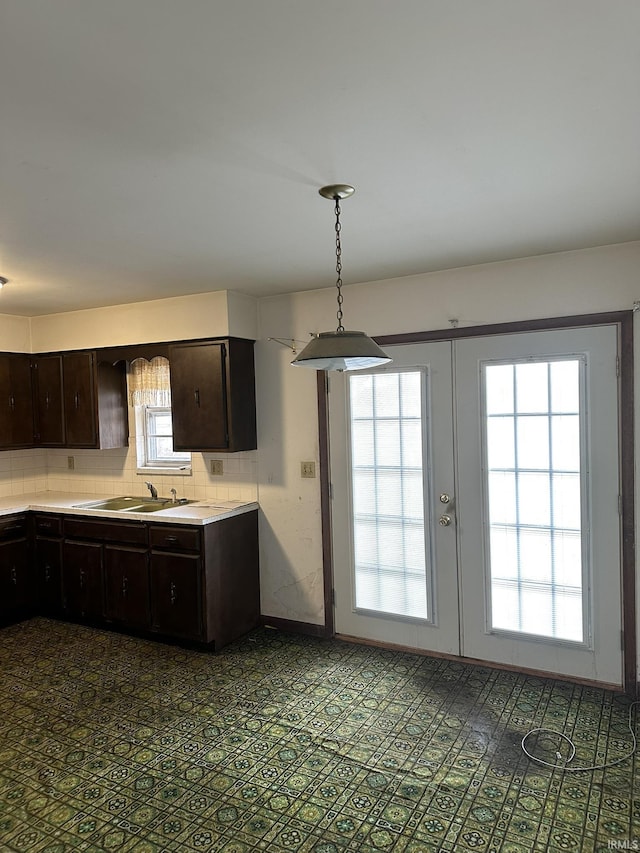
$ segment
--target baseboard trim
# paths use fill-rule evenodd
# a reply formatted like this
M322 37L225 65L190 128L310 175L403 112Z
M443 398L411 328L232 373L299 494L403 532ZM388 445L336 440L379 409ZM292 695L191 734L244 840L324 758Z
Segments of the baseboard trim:
M262 625L267 628L271 628L287 632L303 634L311 636L324 638L328 636L327 630L325 626L316 624L268 616L261 616Z

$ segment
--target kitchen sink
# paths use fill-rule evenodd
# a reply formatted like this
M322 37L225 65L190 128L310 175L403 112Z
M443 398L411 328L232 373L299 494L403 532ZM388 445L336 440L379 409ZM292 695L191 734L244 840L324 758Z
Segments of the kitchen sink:
M152 512L177 506L186 505L195 501L185 499L181 499L174 503L171 498L159 498L155 499L144 497L126 496L122 496L87 502L75 505L74 508L93 509L101 509L109 511L130 512Z

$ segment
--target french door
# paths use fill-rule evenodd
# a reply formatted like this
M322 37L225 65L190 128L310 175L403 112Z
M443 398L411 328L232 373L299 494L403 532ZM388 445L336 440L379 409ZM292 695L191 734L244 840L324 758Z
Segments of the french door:
M618 414L617 325L470 338L391 347L392 363L378 370L330 375L329 395L335 621L336 633L618 685L622 685Z

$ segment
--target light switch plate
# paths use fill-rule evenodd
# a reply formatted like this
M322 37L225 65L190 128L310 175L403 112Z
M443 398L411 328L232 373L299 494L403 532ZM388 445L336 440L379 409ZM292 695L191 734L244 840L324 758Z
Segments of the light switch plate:
M221 476L223 475L223 460L219 460L211 459L210 462L210 472L212 475Z

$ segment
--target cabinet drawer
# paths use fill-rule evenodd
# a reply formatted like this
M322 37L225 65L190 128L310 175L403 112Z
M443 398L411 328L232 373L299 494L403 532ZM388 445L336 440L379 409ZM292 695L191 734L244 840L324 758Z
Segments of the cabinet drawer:
M199 552L201 547L201 540L200 529L196 528L182 527L170 527L158 524L150 526L150 544L152 548L190 551Z
M35 515L34 520L34 528L36 533L43 536L49 536L56 537L62 535L62 519L58 516L46 514Z
M7 541L25 538L27 535L27 521L26 516L10 516L0 519L0 541Z
M116 542L124 544L147 545L147 529L145 523L127 523L85 518L65 517L64 522L64 535L76 539L85 539L98 540L104 542Z

